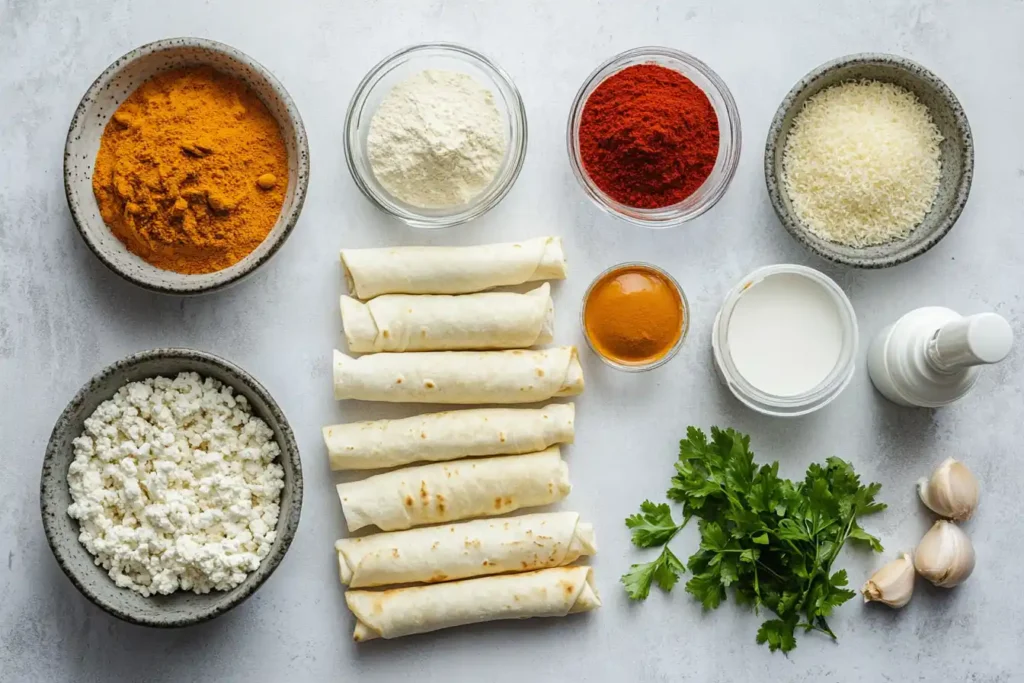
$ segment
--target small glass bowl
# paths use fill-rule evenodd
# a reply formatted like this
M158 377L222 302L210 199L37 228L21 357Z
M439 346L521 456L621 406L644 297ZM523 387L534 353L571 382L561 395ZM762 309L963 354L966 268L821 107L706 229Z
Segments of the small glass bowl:
M688 333L690 322L690 308L684 291L676 279L663 269L646 262L623 262L610 267L595 277L585 292L580 312L580 323L585 340L593 353L608 366L621 371L634 373L652 370L669 362L679 351ZM586 307L594 287L612 272L629 268L638 268L649 269L661 275L672 285L680 299L683 314L680 335L672 347L662 356L646 363L622 363L603 355L591 338L586 323Z
M739 111L731 93L722 79L703 62L684 52L662 47L640 47L616 55L598 67L585 81L578 92L571 109L567 127L567 144L570 163L574 174L587 195L602 210L635 224L654 229L672 227L702 215L719 201L726 191L737 169L741 148L741 133ZM581 156L579 138L579 129L583 110L590 95L606 78L630 66L653 63L680 72L703 90L711 102L718 116L720 141L718 157L710 175L694 193L682 201L656 210L631 207L616 201L599 188L586 172Z
M486 57L466 47L445 43L428 43L408 47L387 57L371 69L357 87L346 116L344 149L348 167L356 184L365 196L381 210L416 228L440 228L454 226L481 216L499 203L506 195L517 178L524 162L527 145L527 125L525 108L518 90L507 73ZM402 201L392 195L378 182L370 165L366 145L371 120L381 102L396 84L426 69L439 69L456 71L468 74L490 89L504 121L508 146L502 163L490 184L480 193L467 203L441 209L422 208Z
M855 371L858 342L858 330L856 314L851 302L837 283L823 273L805 266L789 264L778 264L757 269L738 282L727 294L720 310L716 316L712 330L712 350L714 366L719 377L738 400L759 413L777 417L796 417L814 412L826 406L838 397L851 381ZM737 369L729 349L729 328L732 314L743 293L762 280L777 274L794 274L810 279L822 287L831 297L840 316L843 329L840 354L830 374L811 390L794 396L779 396L762 391L747 380Z

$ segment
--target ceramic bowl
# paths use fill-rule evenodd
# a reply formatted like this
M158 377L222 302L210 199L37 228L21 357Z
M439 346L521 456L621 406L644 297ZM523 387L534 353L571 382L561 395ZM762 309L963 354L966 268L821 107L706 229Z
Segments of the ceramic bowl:
M269 393L256 379L239 367L214 355L189 349L167 348L136 353L105 368L80 389L57 420L45 452L41 482L41 505L43 525L47 540L60 567L83 595L112 615L135 624L158 627L180 627L203 622L225 613L252 595L276 569L286 553L299 523L303 490L303 483L299 451L286 417ZM68 468L73 460L73 440L83 433L85 420L102 402L111 398L125 383L156 376L173 377L181 372L194 372L220 381L248 400L254 413L269 425L281 450L278 461L285 473L276 538L268 555L256 570L234 589L200 595L184 591L165 596L146 597L129 589L118 587L78 539L80 525L66 513L71 500L67 479Z
M217 290L237 282L253 272L277 252L294 229L306 195L309 173L309 152L306 134L299 112L283 86L267 69L245 54L229 46L206 39L186 37L162 40L136 48L111 64L87 90L72 119L65 146L64 159L64 180L66 196L74 222L89 248L108 268L132 283L151 290L169 294L190 295ZM182 274L157 268L129 251L113 234L101 217L92 188L92 175L102 133L115 110L136 88L156 74L176 67L206 65L245 82L263 102L278 122L288 153L288 187L284 203L277 222L263 242L246 257L226 269L206 274Z
M946 235L959 217L968 198L973 175L974 149L970 126L961 105L949 87L933 73L915 62L894 55L865 53L842 57L819 66L800 80L787 95L778 109L770 128L766 144L764 164L768 192L775 211L785 228L799 241L820 256L832 261L862 268L883 268L906 262L928 251ZM940 146L942 168L937 195L931 210L907 238L880 245L858 248L831 242L815 235L797 218L782 181L782 158L786 139L794 118L809 98L823 89L845 82L862 79L891 82L912 92L925 104L944 139Z
M526 110L519 92L509 74L485 55L460 45L445 43L427 43L411 46L390 55L374 66L357 86L346 115L345 156L352 178L362 193L380 210L403 221L412 227L429 229L455 226L482 216L500 203L508 193L518 177L524 163L528 139ZM370 163L367 142L372 119L383 100L397 84L426 69L442 69L467 74L490 90L502 119L508 144L502 163L488 186L466 203L443 208L426 208L407 203L391 194L377 179Z

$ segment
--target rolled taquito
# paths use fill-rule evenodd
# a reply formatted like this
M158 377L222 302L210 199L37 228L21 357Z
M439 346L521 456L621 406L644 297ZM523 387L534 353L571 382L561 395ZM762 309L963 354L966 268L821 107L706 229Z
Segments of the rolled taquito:
M355 399L371 401L461 404L513 404L543 401L555 397L572 396L581 393L584 387L583 373L575 347L565 346L536 350L480 351L451 351L372 354L354 358L335 350L333 361L334 394L336 399Z
M396 293L413 294L457 294L477 292L500 286L515 285L534 281L566 278L566 264L560 237L541 237L520 242L463 247L425 247L421 246L361 249L343 249L340 255L346 281L350 292L360 299L367 300L382 294Z
M592 524L581 522L579 514L574 512L551 512L427 527L337 540L336 545L341 583L356 588L412 583L430 583L517 571L524 571L568 565L580 557L595 554L596 546Z
M416 526L504 514L523 508L550 504L564 498L571 490L567 465L561 458L559 448L555 446L538 453L471 459L405 468L338 485L337 490L349 532L373 525L384 531L407 529Z
M381 638L393 638L458 626L507 619L522 619L536 617L563 617L569 614L590 611L600 607L601 602L593 581L593 570L586 565L545 569L531 572L493 576L422 586L407 587L381 591L350 590L345 593L346 603L356 618L353 639L358 642Z
M521 408L469 409L425 414L402 419L358 422L324 427L322 431L332 470L386 469L420 461L447 461L469 456L483 456L537 452L557 443L571 443L574 438L574 405L570 404L550 404L542 408Z
M513 349L545 344L552 342L554 309L548 282L539 287L524 294L509 292L488 292L460 295L422 295L392 294L379 296L365 303L344 295L339 299L344 334L350 353L485 349Z

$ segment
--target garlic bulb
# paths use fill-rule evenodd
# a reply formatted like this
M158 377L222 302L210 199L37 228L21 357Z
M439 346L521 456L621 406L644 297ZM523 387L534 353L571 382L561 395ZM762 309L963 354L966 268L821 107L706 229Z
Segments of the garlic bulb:
M890 562L878 570L866 581L861 590L865 602L876 601L881 602L893 608L900 608L906 605L912 597L916 575L913 562L909 554L902 552L897 559Z
M950 588L957 586L970 576L975 566L975 553L969 537L954 523L944 520L938 520L926 534L915 551L914 562L917 572L936 586Z
M918 493L923 503L938 515L958 521L969 519L976 509L979 498L979 485L971 471L962 463L952 458L948 458L937 467L929 478L918 481Z

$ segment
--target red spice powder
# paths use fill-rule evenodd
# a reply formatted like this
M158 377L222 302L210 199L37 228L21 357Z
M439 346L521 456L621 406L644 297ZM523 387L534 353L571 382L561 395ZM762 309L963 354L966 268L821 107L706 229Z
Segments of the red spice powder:
M689 79L677 71L655 64L642 64L625 68L604 80L587 99L582 113L579 134L581 157L586 172L599 188L618 202L636 208L655 209L678 203L694 193L710 175L719 152L719 125L715 109L703 91Z

